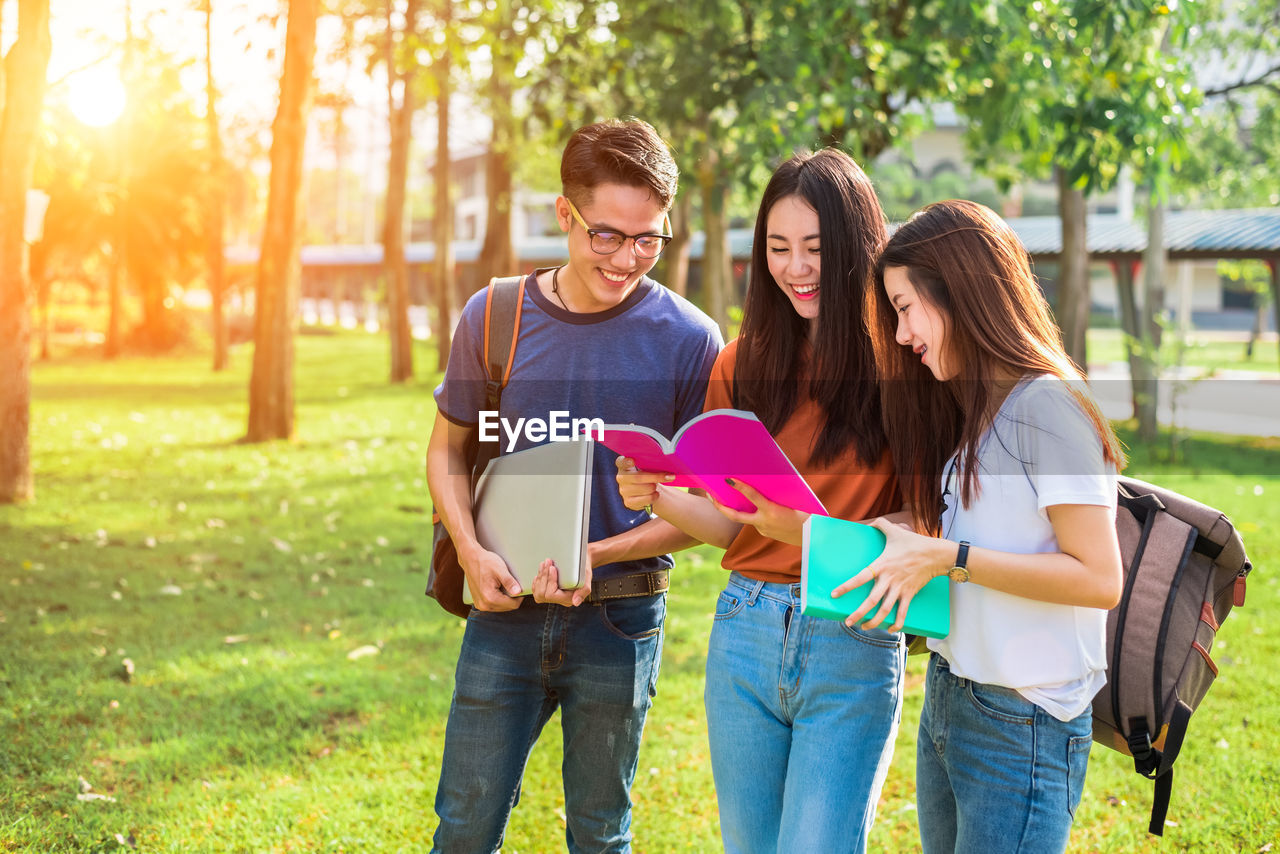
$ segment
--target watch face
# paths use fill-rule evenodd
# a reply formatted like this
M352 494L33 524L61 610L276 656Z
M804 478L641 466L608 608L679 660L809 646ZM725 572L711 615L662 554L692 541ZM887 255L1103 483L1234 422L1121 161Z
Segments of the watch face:
M966 567L954 566L948 573L950 580L956 583L963 583L968 581L970 576L968 569Z

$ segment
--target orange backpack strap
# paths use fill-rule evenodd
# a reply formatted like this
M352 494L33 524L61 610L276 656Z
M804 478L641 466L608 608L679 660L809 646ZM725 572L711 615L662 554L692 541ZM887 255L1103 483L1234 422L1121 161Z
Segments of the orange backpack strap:
M483 340L488 377L486 384L486 408L497 410L501 392L509 380L519 335L526 277L522 276L495 277L489 283L485 307Z

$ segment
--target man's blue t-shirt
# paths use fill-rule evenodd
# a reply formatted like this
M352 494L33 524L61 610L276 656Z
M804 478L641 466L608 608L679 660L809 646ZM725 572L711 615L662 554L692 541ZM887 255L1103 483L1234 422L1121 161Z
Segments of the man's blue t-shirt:
M536 271L526 280L519 339L509 381L502 393L499 416L512 429L520 418L554 422L563 436L574 419L600 418L604 423L633 423L649 427L668 437L702 410L710 368L723 344L718 326L694 305L645 276L622 304L601 313L574 314L547 300L536 285ZM442 416L461 426L479 425L488 375L484 362L483 325L486 291L482 289L468 300L456 330L444 379L434 392ZM626 509L617 490L615 454L598 444L592 469L590 538L592 542L623 532L647 520L647 514ZM596 567L596 579L673 565L669 555ZM504 452L522 450L546 440L532 441L522 429L513 444L495 418L488 418Z

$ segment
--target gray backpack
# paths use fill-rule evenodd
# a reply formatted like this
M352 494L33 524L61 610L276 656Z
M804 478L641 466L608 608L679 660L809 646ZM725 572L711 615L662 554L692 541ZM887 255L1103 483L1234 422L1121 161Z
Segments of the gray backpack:
M1191 716L1219 672L1210 655L1215 634L1233 606L1243 605L1246 577L1251 569L1240 535L1225 514L1172 491L1124 476L1119 478L1116 526L1124 565L1125 581L1121 602L1107 614L1107 683L1093 700L1094 741L1132 756L1136 772L1156 782L1149 833L1162 836L1172 785L1173 769Z

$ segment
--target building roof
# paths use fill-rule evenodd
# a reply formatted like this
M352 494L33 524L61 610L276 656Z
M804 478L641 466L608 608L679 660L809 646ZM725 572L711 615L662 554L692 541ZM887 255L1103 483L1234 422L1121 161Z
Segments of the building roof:
M1165 245L1172 259L1211 258L1280 258L1280 207L1255 209L1170 211L1166 216ZM1094 214L1087 218L1087 244L1091 256L1115 257L1140 255L1147 245L1147 227L1145 221L1124 218L1115 214ZM1059 218L1054 216L1011 218L1007 220L1032 256L1056 256L1062 251Z
M1251 258L1280 259L1280 207L1275 208L1168 212L1164 240L1171 260ZM1087 220L1087 241L1090 254L1101 260L1139 257L1146 247L1146 222L1113 214L1093 214ZM382 245L361 245L302 246L301 263L307 267L361 267L381 264ZM1054 259L1062 251L1058 216L1008 218L1008 222L1033 258ZM518 255L525 261L554 261L565 255L564 235L521 238L516 241ZM750 228L729 230L730 255L736 259L749 259L753 232ZM257 246L235 246L226 248L226 258L233 266L249 266L257 262ZM428 264L435 256L434 242L406 244L406 260L412 264ZM462 264L476 261L482 244L480 240L455 242L455 259ZM691 239L691 257L701 258L704 246L704 234L695 231Z

